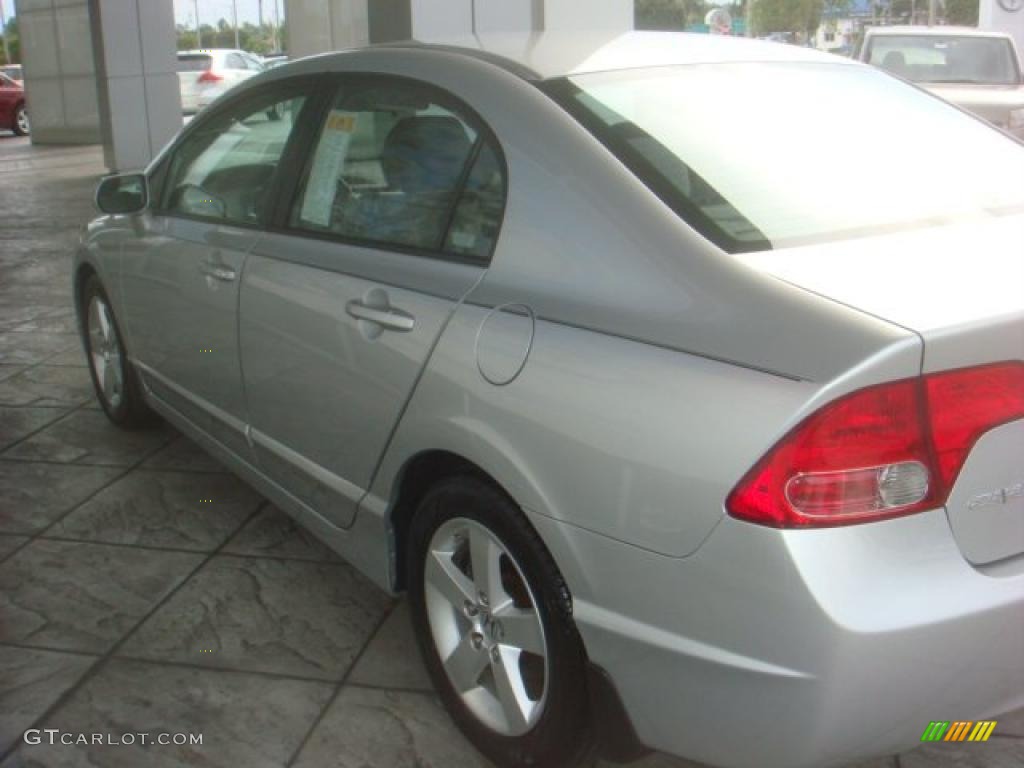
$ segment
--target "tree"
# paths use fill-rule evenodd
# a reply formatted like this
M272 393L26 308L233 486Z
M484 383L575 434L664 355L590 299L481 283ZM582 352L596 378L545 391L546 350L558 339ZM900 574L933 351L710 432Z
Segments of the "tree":
M17 63L21 61L20 50L20 39L16 17L11 17L8 20L0 41L0 64L4 64ZM7 50L7 45L10 45L10 51Z
M977 26L979 18L979 0L946 0L945 4L946 8L946 18L949 24L967 26Z
M811 34L820 24L825 0L756 0L753 5L752 26L755 34L760 35L785 32Z
M834 18L842 16L850 12L853 6L853 0L824 0L822 9L824 14Z
M197 40L195 29L184 25L176 25L177 50L189 50L201 48L235 48L234 30L227 21L222 19L218 23L216 27L206 24L201 25L202 43ZM267 54L274 51L274 29L269 23L259 26L247 22L239 26L239 42L242 49L256 54Z
M707 3L703 0L636 0L635 7L635 25L637 29L646 30L681 30L694 23L702 21L708 8Z

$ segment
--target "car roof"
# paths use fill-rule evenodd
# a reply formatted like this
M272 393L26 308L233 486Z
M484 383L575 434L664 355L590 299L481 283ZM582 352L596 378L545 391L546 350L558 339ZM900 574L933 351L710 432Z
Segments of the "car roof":
M871 27L867 29L865 33L875 36L893 35L908 36L960 36L1002 38L1010 38L1009 34L1003 32L982 30L971 27L947 26L906 26Z
M623 33L604 30L588 32L501 33L456 38L435 42L409 41L376 45L364 50L395 49L399 48L440 51L487 61L528 80L538 80L595 72L649 67L705 63L808 61L836 63L849 61L813 49L742 38L689 33L636 31Z

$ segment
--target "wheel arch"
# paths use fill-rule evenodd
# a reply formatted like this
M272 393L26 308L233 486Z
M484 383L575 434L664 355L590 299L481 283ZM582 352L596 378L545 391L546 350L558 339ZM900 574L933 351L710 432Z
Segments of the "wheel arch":
M463 475L476 477L491 485L524 511L527 523L548 551L572 594L572 588L567 578L571 573L562 568L544 532L532 523L529 512L497 478L495 472L453 450L428 447L406 458L395 476L390 518L395 566L394 591L404 591L407 587L406 563L410 528L419 502L432 487L446 478ZM639 740L631 720L614 684L606 672L585 655L592 722L596 723L597 748L602 756L616 762L629 762L650 752Z
M453 414L429 416L416 408L414 400L413 412L407 414L381 464L370 490L371 505L382 512L390 529L395 592L405 590L404 558L406 553L408 525L423 494L441 479L459 474L474 475L493 485L522 510L528 520L535 515L552 516L551 502L540 486L529 455L484 419ZM564 574L565 569L558 554L558 542L551 542L538 530L538 534Z
M99 274L94 265L87 261L82 261L76 266L73 277L73 301L77 316L81 322L83 318L82 294L86 283L90 277L95 276Z
M485 469L456 452L442 449L425 449L406 459L396 476L390 515L390 528L392 532L395 563L394 591L404 591L407 586L406 559L410 527L417 508L424 495L441 480L460 475L469 475L480 478L511 498L506 489Z

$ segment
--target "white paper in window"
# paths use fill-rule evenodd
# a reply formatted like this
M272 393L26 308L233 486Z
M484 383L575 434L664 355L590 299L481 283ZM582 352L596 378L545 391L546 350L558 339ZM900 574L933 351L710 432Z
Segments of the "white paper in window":
M332 110L328 117L315 154L311 171L304 195L301 216L303 222L326 228L330 225L332 207L337 193L337 186L344 165L351 139L356 127L357 114L339 110Z

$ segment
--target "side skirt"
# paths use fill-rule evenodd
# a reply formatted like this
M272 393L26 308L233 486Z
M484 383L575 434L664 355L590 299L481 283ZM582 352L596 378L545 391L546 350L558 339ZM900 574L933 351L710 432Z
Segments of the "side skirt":
M337 527L279 485L246 460L242 458L197 426L181 412L146 388L146 399L151 407L286 513L310 531L382 589L390 594L394 594L391 563L393 546L391 532L384 515L370 510L360 509L351 527L344 529Z

